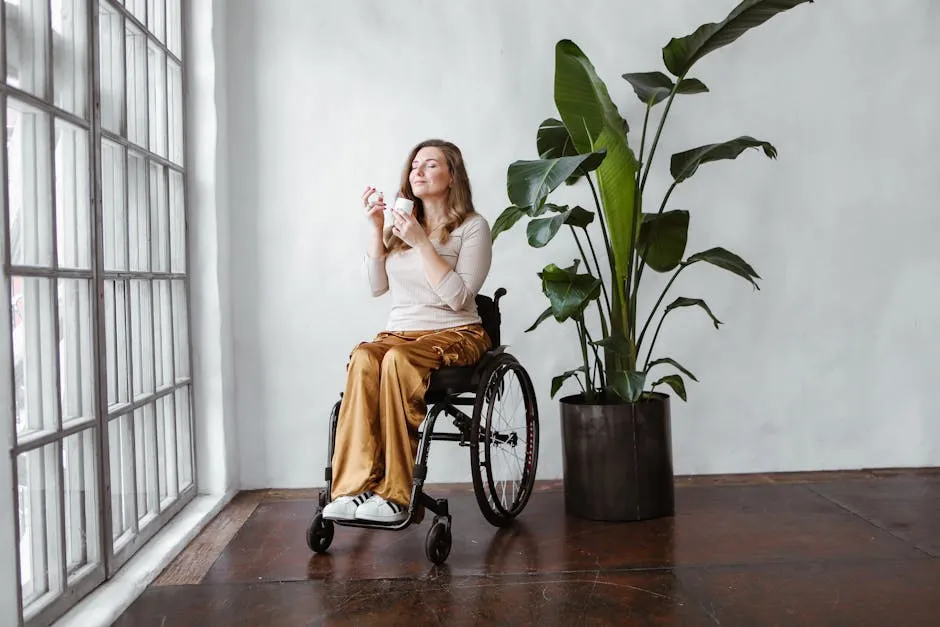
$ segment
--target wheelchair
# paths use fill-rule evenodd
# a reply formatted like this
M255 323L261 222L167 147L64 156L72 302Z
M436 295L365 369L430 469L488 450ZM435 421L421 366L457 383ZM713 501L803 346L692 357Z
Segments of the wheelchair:
M399 523L382 523L359 520L332 520L323 518L322 511L331 498L332 469L329 464L325 469L326 488L319 493L318 507L306 534L308 548L317 553L326 553L334 537L334 526L399 530L421 521L424 507L435 515L427 535L425 546L427 558L436 565L443 564L449 555L452 541L452 523L447 498L431 498L424 491L430 443L435 440L452 442L469 449L471 476L476 500L484 518L495 527L507 527L525 508L533 489L538 461L539 425L536 397L530 377L520 363L500 343L500 321L499 300L507 291L499 287L492 298L476 295L477 310L493 346L474 366L444 367L432 372L424 399L428 409L418 434L419 441L407 518ZM338 417L343 394L331 410L327 464L332 463ZM436 431L435 426L442 413L452 418L454 429ZM462 408L473 408L470 416Z

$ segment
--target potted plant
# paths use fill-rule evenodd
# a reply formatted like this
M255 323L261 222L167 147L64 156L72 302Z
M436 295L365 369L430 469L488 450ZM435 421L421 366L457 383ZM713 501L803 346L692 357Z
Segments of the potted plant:
M579 366L552 378L552 398L570 378L580 384L580 392L560 399L566 510L573 515L602 520L637 520L673 514L674 506L669 396L656 389L664 385L686 401L685 377L697 380L691 372L671 357L657 355L654 350L663 322L671 311L686 307L700 307L717 329L720 322L701 297L679 297L660 308L677 277L692 266L704 262L733 273L757 288L758 273L739 256L720 246L686 256L690 212L668 205L673 190L706 163L736 158L748 148L757 148L772 159L777 151L770 143L746 136L673 154L669 164L673 181L657 206L645 196L647 178L675 96L708 92L706 85L688 74L697 61L776 15L810 0L743 0L722 22L705 24L686 37L672 39L663 49L663 59L671 77L662 72L623 74L645 106L638 156L629 143L630 126L620 113L589 59L572 40L558 41L555 52L554 98L560 119L546 119L536 133L539 159L511 163L507 174L510 205L493 224L493 239L527 217L527 240L532 247L545 247L565 225L576 243L581 256L571 264L546 266L538 275L550 304L527 331L551 317L560 322L574 322L583 360ZM551 193L565 182L570 185L584 179L593 199L593 212L578 206L561 206L547 202ZM644 272L672 273L655 302L641 306L638 297ZM655 132L650 142L651 114L664 102Z

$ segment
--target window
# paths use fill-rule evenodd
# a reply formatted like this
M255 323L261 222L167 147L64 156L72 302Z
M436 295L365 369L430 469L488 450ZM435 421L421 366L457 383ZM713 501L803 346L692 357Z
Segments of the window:
M1 13L0 126L4 139L1 153L4 286L9 290L12 342L11 360L13 395L14 449L22 620L25 625L49 623L113 574L196 494L191 400L183 117L183 66L181 0L3 0Z

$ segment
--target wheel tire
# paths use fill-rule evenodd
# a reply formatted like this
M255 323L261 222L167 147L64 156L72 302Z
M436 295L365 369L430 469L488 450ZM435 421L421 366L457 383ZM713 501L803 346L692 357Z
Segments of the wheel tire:
M307 530L306 538L308 546L311 550L321 554L327 551L332 541L334 534L334 525L332 521L323 519L322 514L317 513Z
M515 357L506 352L495 357L481 376L481 384L476 396L470 430L470 447L471 471L476 499L484 518L497 528L509 525L524 509L533 490L537 469L539 434L538 413L535 392L528 374ZM525 448L525 461L517 495L512 503L501 503L498 497L492 470L491 457L491 441L488 436L492 429L492 403L487 402L500 390L504 378L511 371L517 376L522 388L526 420L522 444Z
M428 559L436 565L440 565L444 563L448 557L452 546L452 537L449 525L442 521L436 519L429 530L426 541L426 555Z

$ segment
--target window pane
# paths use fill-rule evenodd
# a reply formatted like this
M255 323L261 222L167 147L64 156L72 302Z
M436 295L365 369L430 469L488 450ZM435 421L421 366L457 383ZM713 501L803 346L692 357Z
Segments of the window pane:
M58 492L58 464L57 459L58 443L54 443L17 456L17 469L19 500L20 544L20 579L24 609L29 615L29 608L45 595L59 593L62 588L61 566L60 519Z
M84 130L56 119L55 128L55 166L58 263L60 267L87 269L91 267L91 227L89 185L90 172L87 134Z
M102 187L104 266L105 270L124 270L128 269L127 232L127 215L125 199L125 173L124 150L121 146L102 139Z
M186 218L184 200L183 174L170 170L169 175L170 221L171 271L175 273L186 273Z
M87 37L86 14L87 1L83 0L51 0L52 16L55 105L86 118L88 73L87 64Z
M158 441L158 458L160 462L160 490L161 508L165 509L178 495L178 484L176 423L174 404L174 394L157 399Z
M85 280L59 279L59 309L61 402L64 424L74 420L94 419L94 386L95 376L93 355L92 324L91 281Z
M174 163L182 164L184 159L182 104L182 71L179 65L172 61L167 61L168 79L168 98L169 120L168 132L169 136L169 157Z
M115 552L135 534L136 522L135 496L136 490L133 418L131 414L126 414L109 422L108 442L110 465L110 479L112 534Z
M131 300L131 344L134 399L154 392L154 373L153 336L151 298L151 287L149 282L144 280L132 280L130 284Z
M127 138L141 147L147 147L148 132L147 111L148 106L147 97L147 43L146 36L135 27L128 25L126 29L127 87Z
M122 17L105 2L99 2L99 52L101 119L102 127L114 133L123 133L122 124L124 117L124 101L123 36Z
M164 0L148 0L147 4L148 22L148 29L160 40L165 42L166 32L166 10Z
M144 156L129 150L128 157L128 204L129 226L129 249L131 270L146 271L150 270L149 221L146 166Z
M181 58L182 54L181 45L181 39L182 24L180 0L167 0L167 20L168 42L168 47L177 57Z
M63 445L67 571L70 584L77 578L84 567L96 564L100 558L98 527L98 491L96 455L96 433L93 428L65 438Z
M52 266L52 187L50 167L50 153L49 120L47 115L27 105L10 99L8 109L8 141L9 217L11 260L14 265Z
M189 365L189 344L186 287L185 280L174 280L172 286L174 346L175 362L175 371L177 380L190 377Z
M125 0L124 4L141 23L146 23L146 0Z
M156 427L153 404L148 404L134 412L135 459L136 467L137 507L139 526L142 530L159 511L156 446Z
M149 78L148 87L149 119L149 130L150 150L166 158L167 153L167 90L165 53L153 43L148 43L148 60Z
M153 271L158 272L166 272L170 270L169 259L169 221L167 197L166 167L151 163L150 171L151 245Z
M192 446L192 439L190 407L190 386L185 386L175 392L177 443L179 490L183 491L193 483Z
M55 430L57 426L56 379L53 292L53 283L51 279L15 277L11 278L14 373L16 405L16 431L19 436L43 430Z
M122 281L105 281L105 318L109 412L116 405L130 402L129 386L128 351L129 346L128 341L129 334L127 306L127 283Z
M48 0L6 0L7 56L7 82L11 85L43 98L48 98L47 85L47 50L46 46L49 20L48 13Z
M156 387L160 388L173 383L173 352L172 313L169 281L163 280L158 280L153 283L154 299L154 327L155 335L156 379Z

